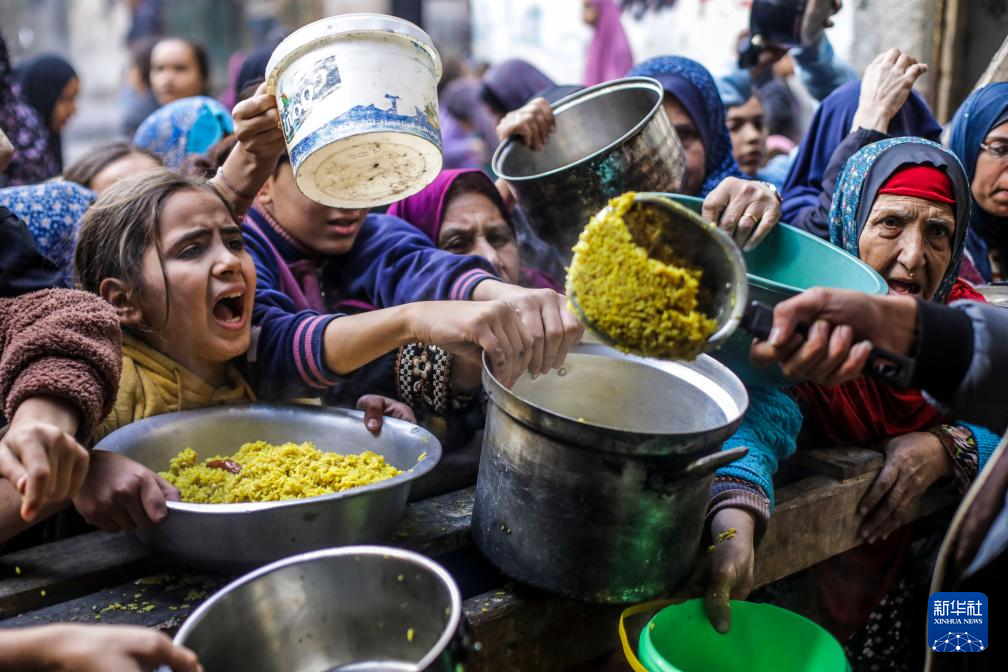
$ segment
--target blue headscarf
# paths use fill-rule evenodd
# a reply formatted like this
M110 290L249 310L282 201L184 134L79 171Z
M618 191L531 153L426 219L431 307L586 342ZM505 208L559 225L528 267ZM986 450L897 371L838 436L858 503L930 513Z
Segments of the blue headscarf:
M157 110L141 123L134 136L134 144L161 157L168 168L179 168L188 155L204 153L225 136L235 131L233 121L227 109L215 99L204 96L195 96L177 100L167 104Z
M80 221L86 210L95 201L96 193L73 182L57 180L38 184L0 189L0 206L6 207L25 223L35 241L38 251L64 271L68 279L72 277L72 262Z
M855 256L860 257L858 241L878 192L889 178L902 168L915 165L929 165L943 170L951 179L955 200L955 230L953 238L953 250L949 265L936 290L933 301L945 303L958 276L964 250L971 204L969 184L961 164L951 151L934 142L915 137L900 137L886 139L866 146L853 155L846 163L837 180L829 216L830 238L832 243L844 249Z
M800 211L817 205L820 194L824 191L822 180L833 153L850 132L860 95L860 81L855 81L841 86L824 99L815 113L802 141L782 191L782 221L787 222L794 220ZM888 131L891 136L917 136L937 141L942 130L924 101L916 92L912 92L904 105L891 122Z
M717 85L709 72L700 64L690 59L676 56L661 56L646 60L630 70L627 76L644 76L659 80L667 93L679 101L689 114L698 130L706 154L705 177L697 196L704 197L725 178L730 176L747 179L738 166L733 156L731 141L726 124L726 116Z
M950 125L949 147L960 159L970 180L974 178L981 143L992 129L1008 121L1008 81L988 85L972 93L963 103L954 116ZM970 257L980 274L989 282L993 276L988 254L991 247L1008 247L1008 221L986 212L974 202L966 246Z

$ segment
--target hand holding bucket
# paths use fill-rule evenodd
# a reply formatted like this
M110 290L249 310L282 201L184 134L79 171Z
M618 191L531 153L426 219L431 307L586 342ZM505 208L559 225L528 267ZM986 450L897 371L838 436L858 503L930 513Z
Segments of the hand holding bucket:
M441 62L430 38L420 28L404 20L380 14L349 14L323 19L302 27L283 40L271 56L266 72L267 91L276 96L288 152L297 185L306 196L327 206L350 209L369 208L403 199L423 189L440 172L443 163L437 103L437 83L441 75Z

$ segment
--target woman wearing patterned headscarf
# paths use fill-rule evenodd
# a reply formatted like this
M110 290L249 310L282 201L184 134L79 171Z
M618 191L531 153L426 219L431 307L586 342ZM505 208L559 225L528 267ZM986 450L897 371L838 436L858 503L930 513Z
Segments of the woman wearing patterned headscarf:
M972 186L973 205L969 231L967 235L967 252L982 278L987 281L1008 279L1008 82L998 82L986 86L972 93L960 107L952 120L949 147L960 159Z
M203 154L225 136L234 132L234 125L231 115L223 105L214 99L204 96L195 96L174 101L163 106L150 115L138 128L133 140L134 144L159 156L167 167L178 168L189 155Z
M63 164L61 131L76 110L76 99L80 89L80 83L76 72L69 62L57 55L47 54L30 59L18 65L15 74L26 100L34 107L45 124L49 133L48 150L57 168L62 172Z
M72 261L80 221L86 210L96 199L95 193L73 182L57 180L38 184L0 189L0 205L16 215L28 228L40 253L63 271L68 280L72 278Z
M0 35L0 125L14 149L14 155L9 165L0 174L0 187L31 184L51 178L59 173L59 169L49 149L49 133L46 123L24 97L20 86L16 81L4 38Z
M726 125L726 116L717 85L707 70L700 64L687 58L672 56L663 56L646 60L631 69L627 75L650 77L659 81L665 90L664 106L687 155L687 174L682 190L684 194L704 196L710 192L726 177L744 177L733 156L731 141Z
M991 455L1000 437L984 428L955 422L927 402L918 390L898 390L874 379L863 377L833 388L804 382L791 388L753 390L749 410L739 430L723 447L748 446L750 454L718 472L708 512L712 536L734 527L739 532L713 552L714 577L738 577L713 580L708 591L708 612L717 628L727 629L727 604L722 596L744 597L749 589L742 577L751 576L752 548L766 524L773 498L772 477L778 463L794 452L799 430L812 434L821 445L883 446L886 463L853 514L862 517L859 533L869 544L815 566L816 590L809 607L846 645L853 663L864 655L911 664L912 656L900 650L884 653L882 641L871 641L871 632L887 636L898 630L899 604L916 610L918 606L905 596L915 588L927 589L905 563L910 540L908 516L928 487L940 479L951 479L963 493ZM955 155L938 144L918 138L906 137L884 140L861 149L846 164L838 180L830 213L830 234L833 242L868 263L886 279L891 291L943 303L959 299L983 300L958 275L970 212L969 184ZM904 644L911 652L919 644L912 639Z

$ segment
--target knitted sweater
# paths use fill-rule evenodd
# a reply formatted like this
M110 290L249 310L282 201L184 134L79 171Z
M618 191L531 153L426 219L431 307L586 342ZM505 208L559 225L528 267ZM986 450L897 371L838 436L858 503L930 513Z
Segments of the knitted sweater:
M40 291L10 299L0 299L0 395L3 402L3 412L9 419L24 399L41 395L59 397L76 406L82 412L78 438L86 440L99 422L109 411L115 398L121 367L121 335L116 314L111 306L94 295L76 290L52 289Z

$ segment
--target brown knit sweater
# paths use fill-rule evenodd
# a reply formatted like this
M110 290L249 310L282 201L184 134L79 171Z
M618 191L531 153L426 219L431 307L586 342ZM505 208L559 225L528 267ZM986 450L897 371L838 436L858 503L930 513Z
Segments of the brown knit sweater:
M10 419L20 403L31 396L48 395L62 398L78 407L83 419L77 436L84 440L90 437L96 425L110 410L115 400L122 362L120 329L114 309L98 297L79 290L49 289L9 299L0 299L0 398L4 414Z

